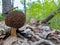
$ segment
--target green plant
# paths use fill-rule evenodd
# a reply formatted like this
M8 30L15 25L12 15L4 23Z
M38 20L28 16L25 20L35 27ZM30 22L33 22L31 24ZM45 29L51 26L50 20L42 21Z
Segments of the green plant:
M60 8L60 0L56 0L58 1L56 2L53 0L47 1L49 0L44 0L43 4L40 0L35 1L37 2L31 2L33 3L29 2L27 3L27 7L28 6L26 10L26 22L29 22L30 18L32 18L32 17L36 19L37 20L41 20L45 18L51 13L55 11L59 6ZM60 16L60 12L59 14L60 11L57 11L55 15L57 15L49 21L51 24L52 29L53 28L60 29L60 22L59 24Z

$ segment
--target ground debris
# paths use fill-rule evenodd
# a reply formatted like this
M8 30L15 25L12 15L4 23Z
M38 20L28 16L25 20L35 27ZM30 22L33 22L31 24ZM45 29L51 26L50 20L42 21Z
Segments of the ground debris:
M25 24L23 27L18 29L17 32L17 36L16 37L12 37L9 35L10 36L6 37L6 39L3 39L6 35L7 32L10 34L10 30L11 28L4 25L6 24L3 25L1 24L0 26L2 26L2 28L0 28L0 30L4 30L2 31L0 31L0 45L59 45L60 43L60 31L53 29L51 29L49 25L43 24L41 24L37 26L36 25L34 26L29 24ZM2 22L4 22L3 20ZM2 34L2 32L3 32L3 33ZM2 35L2 38L1 37Z

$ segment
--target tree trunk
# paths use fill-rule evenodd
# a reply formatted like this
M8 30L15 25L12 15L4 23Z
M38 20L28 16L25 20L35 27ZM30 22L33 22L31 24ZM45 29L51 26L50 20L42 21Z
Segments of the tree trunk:
M13 6L11 2L11 0L2 0L2 12L5 16L10 12L8 12L12 7L13 9Z
M24 0L24 12L26 16L26 0Z

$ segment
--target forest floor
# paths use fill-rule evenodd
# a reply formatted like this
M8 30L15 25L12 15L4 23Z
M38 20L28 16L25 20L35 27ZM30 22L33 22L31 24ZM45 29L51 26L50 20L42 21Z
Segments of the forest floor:
M50 25L44 24L35 25L37 24L32 22L32 20L29 24L25 24L22 28L19 28L19 31L21 31L21 34L19 33L16 34L20 36L18 37L16 36L12 37L14 36L9 36L7 39L3 40L3 37L6 35L1 35L2 34L2 30L1 32L2 29L4 34L7 30L11 29L11 28L6 26L4 21L0 21L0 41L0 45L43 45L41 44L46 45L60 45L60 31L55 29L50 28Z

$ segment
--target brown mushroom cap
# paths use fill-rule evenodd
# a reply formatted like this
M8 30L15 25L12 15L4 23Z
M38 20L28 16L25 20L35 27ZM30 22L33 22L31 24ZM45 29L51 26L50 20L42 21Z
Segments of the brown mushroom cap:
M12 12L6 16L5 23L6 25L11 27L18 28L22 27L24 25L26 17L25 17L24 13L18 11L14 11Z

